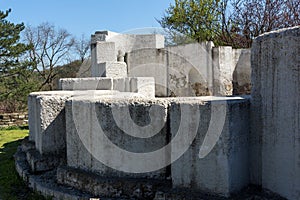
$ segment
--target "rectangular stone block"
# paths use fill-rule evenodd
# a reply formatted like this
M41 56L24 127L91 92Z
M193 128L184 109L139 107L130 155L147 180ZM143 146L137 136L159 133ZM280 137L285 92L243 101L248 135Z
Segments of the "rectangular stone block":
M167 95L167 86L168 88L167 81L168 81L167 76L167 52L163 49L140 49L135 51L129 52L127 54L128 76L131 77L154 77L155 81L155 95L161 97L166 97Z
M130 82L127 80L130 80L130 78L114 78L113 81L113 89L121 92L130 92Z
M155 83L154 78L150 77L115 78L99 77L94 78L67 78L59 80L59 88L62 90L68 90L72 91L83 90L113 90L121 92L128 92L137 93L143 95L148 98L155 98ZM34 109L33 105L30 109ZM28 100L31 101L31 99Z
M232 49L233 55L233 64L232 68L233 76L232 74L233 84L233 95L239 95L248 94L248 96L251 92L251 49Z
M184 139L172 143L171 160L175 160L185 145L189 146L186 152L177 160L171 166L171 175L174 188L187 188L219 194L228 197L230 193L238 191L249 184L248 153L248 147L249 127L248 123L249 115L249 100L240 98L198 97L200 98L181 98L171 104L170 113L170 123L172 138L181 134L185 135Z
M115 47L115 43L113 42L97 42L97 63L108 62L115 62L117 61L117 57L115 55L116 48Z
M113 90L113 80L112 78L100 77L96 77L94 78L68 78L60 79L59 82L59 89L62 90L68 90L72 91L73 90Z
M233 77L233 72L232 68L233 62L233 56L232 47L228 46L220 46L222 47L217 47L213 48L213 56L214 60L213 65L213 95L220 96L220 95L225 96L229 96L233 94L233 87L232 83Z
M95 67L99 68L94 71L96 71L94 75L92 76L99 77L105 77L116 78L120 78L127 77L127 66L125 62L103 62L105 63L100 63Z
M74 93L70 91L50 91L48 92L36 92L29 95L28 105L29 117L30 140L35 142L36 149L42 154L59 154L65 150L65 114L64 107L65 101Z
M130 52L141 49L155 49L164 48L164 43L165 39L163 35L157 34L111 34L106 37L106 41L109 42L114 42L116 47L116 54L118 50L122 50L124 52Z
M212 42L205 42L201 43L196 43L174 46L166 47L168 62L167 70L168 90L168 96L174 96L178 97L189 96L207 96L212 95L213 87L212 89L213 84L212 59L212 49L214 45Z
M67 148L67 165L71 167L77 168L94 172L102 176L109 177L149 178L160 179L164 179L169 176L165 167L146 173L139 173L134 170L136 166L143 170L147 167L156 163L150 160L141 161L137 161L132 157L118 152L112 147L115 145L119 148L134 155L141 153L151 152L159 149L167 144L167 112L167 104L161 101L155 100L136 100L127 98L94 100L83 99L79 97L71 100L66 103ZM137 138L145 133L144 126L154 133L154 136L149 138ZM157 110L152 113L151 119L148 115L149 109L154 106ZM167 151L163 151L163 162L167 162L168 158ZM106 136L112 143L103 142L107 140L102 138L104 132ZM154 127L150 123L162 123L162 126ZM120 162L114 166L115 162Z
M36 95L31 94L31 95L28 96L28 114L29 112L28 119L28 123L30 132L29 136L29 140L31 141L35 141L35 138L37 133L36 116L37 112L36 107Z
M99 63L108 62L116 62L117 60L115 44L114 42L105 42L101 41L103 42L96 42L92 44L91 45L91 61L92 59L91 66L91 76L93 77L95 77L101 72L97 71L98 69L99 71L98 66Z
M130 78L130 92L135 92L139 94L143 95L148 98L155 98L155 81L153 77L139 77L135 78Z

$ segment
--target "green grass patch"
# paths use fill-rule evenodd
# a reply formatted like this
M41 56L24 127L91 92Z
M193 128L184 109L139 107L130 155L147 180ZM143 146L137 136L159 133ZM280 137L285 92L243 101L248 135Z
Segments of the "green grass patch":
M29 131L21 127L13 127L15 128L8 127L10 128L1 129L0 132L0 200L17 200L21 199L34 200L42 200L46 198L30 190L16 172L15 167L13 155L14 155L23 138L27 136Z

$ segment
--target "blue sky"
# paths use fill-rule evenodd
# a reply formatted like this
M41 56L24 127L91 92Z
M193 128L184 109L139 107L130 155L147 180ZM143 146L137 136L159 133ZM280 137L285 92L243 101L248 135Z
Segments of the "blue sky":
M126 32L132 29L150 27L160 27L155 18L160 19L165 11L174 0L50 0L46 1L38 0L0 0L0 10L4 11L9 8L13 9L8 19L13 22L18 23L22 22L35 26L40 24L43 22L49 22L58 27L67 29L70 33L78 37L82 34L88 36L98 30L108 30L118 32Z

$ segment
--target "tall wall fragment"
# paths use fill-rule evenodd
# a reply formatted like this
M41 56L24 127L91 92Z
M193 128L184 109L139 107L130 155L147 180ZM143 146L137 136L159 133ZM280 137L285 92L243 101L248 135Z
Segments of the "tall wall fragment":
M252 80L253 86L252 95L253 99L252 106L252 135L251 142L252 150L251 178L253 183L260 184L265 188L269 189L289 199L299 199L300 195L300 122L299 114L300 108L300 26L292 28L279 30L262 35L255 39L252 49Z

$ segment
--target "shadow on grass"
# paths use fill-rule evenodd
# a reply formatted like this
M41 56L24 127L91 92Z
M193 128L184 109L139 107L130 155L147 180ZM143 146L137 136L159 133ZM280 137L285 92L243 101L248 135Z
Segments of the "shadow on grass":
M21 143L22 139L6 143L0 149L0 200L18 200L22 199L27 200L41 200L45 199L44 197L36 193L29 189L21 178L18 174L15 169L15 165L13 156L17 149L17 148Z

